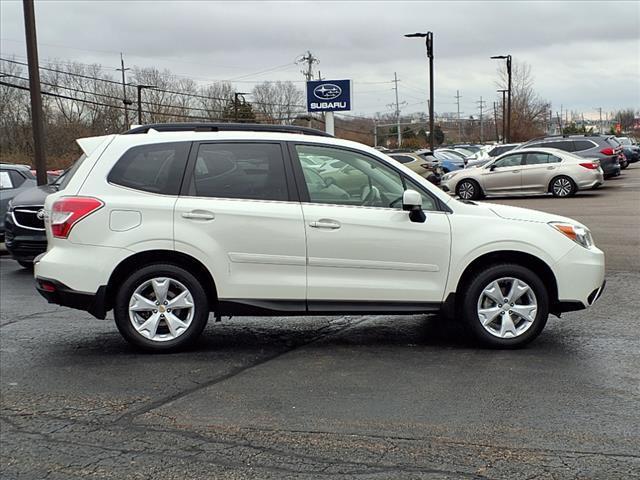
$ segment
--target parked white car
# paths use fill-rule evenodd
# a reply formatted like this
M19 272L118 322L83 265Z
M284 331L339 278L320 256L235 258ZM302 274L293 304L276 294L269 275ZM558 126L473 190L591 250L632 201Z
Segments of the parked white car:
M441 184L443 190L457 194L462 199L471 200L493 195L524 195L550 193L557 197L566 197L574 195L579 190L596 188L604 182L603 172L597 159L586 159L561 150L549 148L532 148L510 151L486 163L448 173L442 177Z
M65 190L49 195L44 208L49 250L34 261L37 289L51 302L84 310L101 319L113 308L116 325L126 340L142 348L159 351L180 348L196 340L211 315L310 315L443 313L447 318L463 320L478 340L491 347L510 348L525 345L541 333L549 314L587 308L597 300L604 285L604 257L585 226L568 218L521 208L457 201L415 173L372 148L299 127L167 124L136 128L124 134L77 140L86 155L71 169ZM361 172L362 189L351 195L339 188L323 190L321 185L308 186L317 175L306 175L301 156L326 156L346 163Z

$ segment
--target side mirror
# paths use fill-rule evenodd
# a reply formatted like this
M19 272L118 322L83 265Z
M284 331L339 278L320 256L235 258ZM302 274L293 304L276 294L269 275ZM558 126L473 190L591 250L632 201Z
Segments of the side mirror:
M331 186L335 184L335 179L332 177L328 177L324 179L325 188L329 188Z
M493 164L489 166L489 170L492 171L494 171L496 167L495 164Z
M422 223L427 219L422 208L422 199L421 195L417 191L408 189L404 191L402 199L403 201L403 210L410 212L409 217L412 222Z

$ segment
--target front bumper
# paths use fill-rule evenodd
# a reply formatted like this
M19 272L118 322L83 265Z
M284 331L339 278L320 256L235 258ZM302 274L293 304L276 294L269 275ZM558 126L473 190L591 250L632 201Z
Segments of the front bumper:
M46 251L47 247L47 242L46 233L44 230L24 228L14 223L12 216L8 213L5 217L5 242L7 250L15 260L28 262L32 262L35 257Z
M55 280L40 277L36 277L36 288L41 295L50 303L68 307L85 311L100 319L105 319L107 310L106 305L106 286L101 286L95 294L74 290L60 282Z
M558 290L558 303L551 308L552 313L584 309L592 305L601 296L605 283L604 273L605 269L604 253L596 247L587 249L577 245L554 265L553 270L556 274L556 278Z

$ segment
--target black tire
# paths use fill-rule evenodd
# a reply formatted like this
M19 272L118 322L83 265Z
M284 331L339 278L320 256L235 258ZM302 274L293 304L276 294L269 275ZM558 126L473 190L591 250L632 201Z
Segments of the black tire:
M119 331L127 341L139 348L152 352L167 352L179 350L191 344L199 337L207 323L209 312L209 304L206 292L201 284L193 275L183 268L177 265L160 263L154 263L146 266L132 273L128 279L117 289L114 310L115 321ZM173 339L160 342L145 337L134 328L129 316L129 302L135 290L145 282L158 277L166 277L181 283L188 289L193 299L194 315L187 329L181 334Z
M33 270L34 268L34 266L33 261L28 261L18 260L19 265L28 270Z
M461 199L466 200L476 200L482 198L482 192L480 187L478 183L474 180L469 179L465 179L456 184L456 193Z
M571 178L567 176L562 175L556 177L552 179L549 185L549 190L554 197L562 198L569 197L575 195L578 189L576 184Z
M544 284L538 275L531 270L518 264L506 264L497 264L475 273L463 287L464 296L461 300L460 307L463 319L466 324L468 330L476 340L484 346L491 348L507 349L520 348L532 341L541 333L547 323L549 308L549 296ZM494 281L506 277L515 278L524 282L529 286L535 295L537 306L535 319L528 328L519 335L513 338L501 338L492 334L482 325L478 311L478 303L483 290Z

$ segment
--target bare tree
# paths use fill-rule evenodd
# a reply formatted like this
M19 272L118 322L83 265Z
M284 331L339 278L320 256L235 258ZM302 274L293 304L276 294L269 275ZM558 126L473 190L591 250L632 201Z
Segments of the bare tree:
M514 61L512 67L512 94L511 133L510 137L512 141L524 141L544 133L548 113L550 106L549 102L540 98L533 88L534 80L529 64ZM500 89L506 89L508 84L507 75L503 68L499 69L500 79L498 85Z
M225 106L234 100L234 88L229 82L219 82L200 87L199 92L198 102L201 109L200 114L205 116L212 120L222 120Z
M303 93L291 81L281 82L277 82L264 82L255 86L252 92L253 100L252 104L255 111L267 121L286 124L290 123L295 119L297 115L305 111L303 104Z

